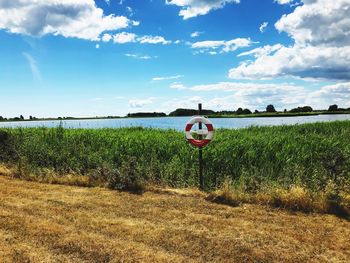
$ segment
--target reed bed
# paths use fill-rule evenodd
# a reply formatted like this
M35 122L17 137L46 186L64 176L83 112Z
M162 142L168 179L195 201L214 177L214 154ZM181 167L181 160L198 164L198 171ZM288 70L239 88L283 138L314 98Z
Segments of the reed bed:
M117 189L132 188L142 189L144 184L181 188L198 186L198 178L197 149L193 148L186 142L182 133L174 130L165 130L144 128L96 129L67 129L59 128L28 128L0 129L0 162L17 167L17 176L39 181L90 186L104 185ZM284 196L284 191L296 193L296 189L302 188L307 192L306 196L315 196L315 193L329 193L327 198L336 200L341 196L349 196L350 174L350 121L307 124L289 126L257 127L235 130L221 129L216 131L215 140L203 150L205 182L206 190L213 191L220 188L229 179L231 191L255 195L272 191L275 195Z

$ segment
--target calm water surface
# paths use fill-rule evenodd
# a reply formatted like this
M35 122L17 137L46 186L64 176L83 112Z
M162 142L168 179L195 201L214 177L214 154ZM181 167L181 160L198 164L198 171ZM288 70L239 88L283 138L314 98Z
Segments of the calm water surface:
M0 127L58 127L61 122L64 128L110 128L131 127L138 126L165 129L170 129L183 130L190 117L163 117L161 118L134 118L112 119L82 120L42 121L12 122L0 122ZM341 115L323 115L311 116L289 117L274 117L242 118L209 118L213 123L215 128L228 128L232 129L248 127L253 125L256 126L263 126L286 125L307 123L322 122L341 120L350 120L350 114L343 114Z

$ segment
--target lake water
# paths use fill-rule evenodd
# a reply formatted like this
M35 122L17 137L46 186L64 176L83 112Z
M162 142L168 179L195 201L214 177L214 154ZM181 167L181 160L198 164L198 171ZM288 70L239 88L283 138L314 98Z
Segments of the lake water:
M58 127L61 122L64 128L109 128L132 127L138 126L165 129L170 129L183 130L190 117L162 117L160 118L132 118L110 119L77 120L37 121L13 122L0 122L0 127ZM210 118L215 128L228 128L232 129L248 127L253 125L256 126L263 126L286 125L307 123L322 122L341 120L350 120L350 114L343 114L339 115L324 115L310 116L288 117L269 117L247 118Z

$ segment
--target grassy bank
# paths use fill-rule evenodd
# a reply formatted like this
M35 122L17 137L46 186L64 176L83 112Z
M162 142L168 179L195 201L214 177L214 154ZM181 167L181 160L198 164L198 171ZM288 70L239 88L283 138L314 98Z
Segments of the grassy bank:
M294 213L252 205L237 207L225 206L207 202L201 198L189 196L185 197L175 194L160 194L149 192L142 195L138 195L98 188L83 188L68 186L41 184L0 177L0 262L163 262L347 262L350 257L350 223L346 220L328 215Z
M69 130L61 128L51 129L45 128L0 129L0 161L8 165L16 166L18 176L36 180L86 185L107 185L112 188L141 188L145 184L176 187L197 186L197 150L190 147L184 139L184 135L178 131L135 128L88 130L79 129ZM268 193L272 196L283 196L282 191L290 191L296 187L304 189L312 202L319 202L317 193L327 193L327 200L337 203L345 202L349 193L350 177L350 121L271 127L254 127L238 130L218 130L214 141L203 152L206 190L214 190L221 186L225 180L230 182L230 189L235 192L253 195ZM248 199L242 195L240 200Z

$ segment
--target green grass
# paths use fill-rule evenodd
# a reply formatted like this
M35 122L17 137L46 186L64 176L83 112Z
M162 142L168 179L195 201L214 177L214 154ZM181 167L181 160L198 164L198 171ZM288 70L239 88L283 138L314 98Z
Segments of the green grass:
M44 177L44 171L49 170L61 175L68 174L86 175L95 180L110 182L114 178L135 178L144 182L175 187L197 186L198 182L197 149L192 148L185 140L183 133L172 130L165 130L138 128L102 129L24 128L0 129L0 162L17 166L21 173L37 173ZM268 186L277 186L287 188L293 185L300 185L313 191L322 191L331 183L344 190L349 189L350 179L350 121L270 127L253 127L237 130L217 129L215 139L203 152L206 190L211 190L221 185L225 178L229 178L234 186L249 192L256 192Z

